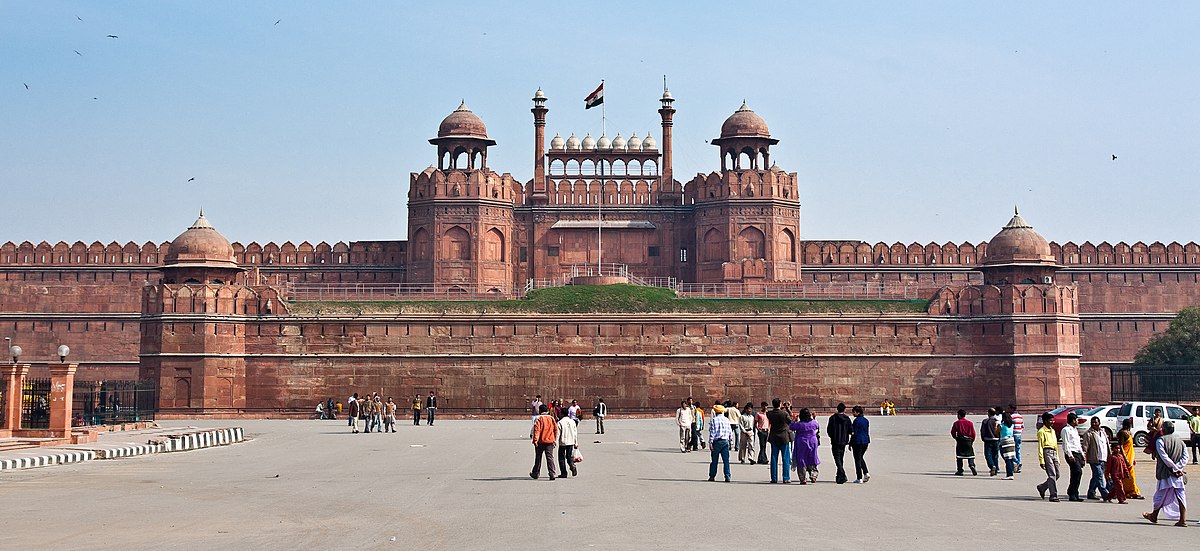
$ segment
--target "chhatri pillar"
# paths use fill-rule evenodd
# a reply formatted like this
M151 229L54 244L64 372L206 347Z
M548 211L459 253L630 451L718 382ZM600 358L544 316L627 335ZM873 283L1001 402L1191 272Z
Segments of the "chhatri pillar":
M21 364L13 363L0 365L0 376L3 380L4 404L4 424L2 428L9 431L19 430L22 410L22 397L24 383L29 371L30 364Z
M52 364L48 367L51 373L49 430L51 437L66 438L71 434L72 408L74 379L78 363L61 363L59 364Z

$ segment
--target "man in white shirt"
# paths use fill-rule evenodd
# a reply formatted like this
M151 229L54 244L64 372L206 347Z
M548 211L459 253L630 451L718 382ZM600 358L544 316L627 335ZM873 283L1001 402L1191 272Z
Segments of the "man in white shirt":
M559 435L558 440L558 450L557 454L560 470L560 478L567 478L568 468L572 476L577 476L577 471L574 460L574 451L577 444L578 433L577 432L577 422L569 417L564 415L557 422Z
M1080 437L1077 429L1078 419L1076 413L1072 412L1067 415L1067 423L1060 432L1059 439L1064 458L1068 464L1070 472L1069 484L1067 490L1069 501L1076 502L1085 501L1080 497L1079 490L1084 460L1083 450Z
M679 430L679 436L681 452L686 453L689 449L689 444L691 440L692 428L695 419L693 410L688 406L687 401L681 401L680 406L677 410L676 415L676 419Z

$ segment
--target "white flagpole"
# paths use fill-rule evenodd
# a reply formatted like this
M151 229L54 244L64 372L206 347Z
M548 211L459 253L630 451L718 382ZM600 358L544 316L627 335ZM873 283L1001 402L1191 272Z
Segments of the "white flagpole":
M599 199L597 203L598 227L597 276L602 275L602 210L604 187L605 180L604 179L603 158L598 161L599 169ZM602 137L606 137L606 103L602 99L601 105L602 109ZM601 89L605 81L602 79Z

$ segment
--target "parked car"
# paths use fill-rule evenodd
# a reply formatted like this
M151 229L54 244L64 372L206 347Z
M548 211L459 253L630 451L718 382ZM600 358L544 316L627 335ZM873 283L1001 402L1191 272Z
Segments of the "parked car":
M1141 447L1146 445L1148 433L1147 424L1156 411L1160 411L1164 420L1174 423L1176 434L1189 435L1190 431L1187 421L1189 412L1184 408L1176 404L1152 402L1125 402L1118 408L1117 419L1118 427L1128 418L1133 418L1133 426L1132 430L1135 446Z
M1121 406L1120 404L1099 406L1079 415L1079 419L1083 422L1077 428L1081 436L1087 433L1090 429L1091 418L1099 417L1101 425L1107 436L1111 441L1119 430L1118 420L1118 412Z
M1069 413L1074 412L1078 416L1083 414L1097 407L1093 405L1073 405L1069 406L1064 406L1049 411L1054 417L1052 423L1053 428L1056 433L1060 432L1062 428L1066 425L1066 419ZM1036 424L1036 428L1040 429L1042 425L1041 418L1039 414Z

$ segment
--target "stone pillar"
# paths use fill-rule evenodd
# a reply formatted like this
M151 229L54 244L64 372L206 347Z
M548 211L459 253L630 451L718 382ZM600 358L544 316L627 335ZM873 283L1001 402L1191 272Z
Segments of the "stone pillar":
M52 437L66 438L71 434L72 408L74 378L78 363L61 363L49 365L51 375L49 431Z
M548 194L545 175L545 133L546 117L548 110L545 106L546 99L540 88L533 98L534 106L531 110L534 116L535 135L534 152L534 173L532 189L528 195L532 204L544 204L548 202Z
M19 430L22 410L22 398L24 382L28 374L30 364L14 364L0 365L0 375L3 379L5 400L4 405L5 412L3 429L12 431Z

